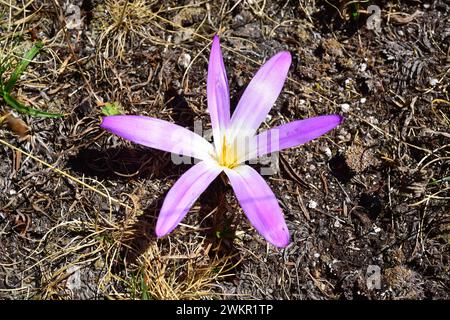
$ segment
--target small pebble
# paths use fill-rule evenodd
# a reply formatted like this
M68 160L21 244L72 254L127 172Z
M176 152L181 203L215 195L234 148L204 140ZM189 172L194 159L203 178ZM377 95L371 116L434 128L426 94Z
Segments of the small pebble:
M308 208L315 209L317 207L318 203L316 201L312 200L310 200L307 204Z
M366 71L367 67L367 64L365 63L361 63L360 66L360 71L362 72Z
M178 60L178 64L183 68L186 69L189 65L191 61L191 56L187 53L182 53L179 58Z
M314 253L314 257L317 258L321 257L320 256L320 254L318 253Z
M368 100L365 98L361 98L360 101L361 104L363 104Z
M370 116L368 118L369 122L373 124L377 124L379 123L378 119L374 118L376 117Z
M332 152L330 148L328 147L324 147L322 150L328 158L331 158L332 156Z
M341 103L341 108L342 112L348 112L350 109L350 105L346 103L342 104Z
M431 86L436 86L439 82L439 80L435 78L430 78L429 83Z

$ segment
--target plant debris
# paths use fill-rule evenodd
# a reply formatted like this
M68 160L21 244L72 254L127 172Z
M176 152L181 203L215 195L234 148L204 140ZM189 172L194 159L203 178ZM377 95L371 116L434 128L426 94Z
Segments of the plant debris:
M0 299L365 299L449 299L450 193L449 93L450 63L450 6L447 1L370 1L381 10L369 9L369 3L349 1L149 1L73 1L71 7L52 0L0 1L0 62L7 56L20 64L22 55L40 41L45 45L16 78L13 94L25 106L66 117L55 119L35 117L30 113L19 113L0 126ZM121 114L141 114L173 122L193 130L200 120L204 130L210 129L206 104L206 73L210 44L215 33L220 35L228 77L232 111L256 70L278 51L288 50L293 58L285 86L260 130L322 114L344 114L345 122L330 134L294 149L283 150L278 173L265 177L283 210L292 242L282 251L267 244L249 224L231 190L220 178L215 180L194 205L179 227L164 239L155 239L154 228L165 194L189 166L173 164L169 154L137 145L106 133L98 127L106 103L118 103ZM0 114L7 115L13 107L2 99ZM2 69L4 84L15 68Z

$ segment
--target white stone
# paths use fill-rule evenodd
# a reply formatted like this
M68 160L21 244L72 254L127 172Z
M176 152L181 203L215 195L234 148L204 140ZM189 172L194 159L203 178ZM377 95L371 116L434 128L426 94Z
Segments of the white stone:
M365 63L361 63L360 66L360 71L362 72L366 71L367 67L367 64Z
M345 104L341 104L341 108L342 112L348 112L350 109L350 105L347 103L343 103Z
M324 146L323 151L328 158L331 158L332 156L332 152L330 148L329 147L325 147Z
M369 122L373 124L377 124L379 123L378 119L374 118L376 117L370 116L368 118Z
M430 78L429 80L429 84L432 86L436 86L439 82L439 80L435 78Z
M318 205L318 203L317 202L313 200L309 200L309 202L307 204L308 207L312 209L315 209Z
M72 291L79 290L82 286L81 274L79 266L73 265L75 266L70 266L67 270L67 274L68 272L69 276L66 281L66 287L70 290Z
M186 69L189 65L191 61L191 56L187 53L182 53L179 58L178 60L178 64L183 68Z

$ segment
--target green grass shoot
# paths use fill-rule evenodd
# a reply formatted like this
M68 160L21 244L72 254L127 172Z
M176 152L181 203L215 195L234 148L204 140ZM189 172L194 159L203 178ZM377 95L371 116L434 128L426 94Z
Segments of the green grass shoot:
M62 114L50 113L36 109L26 106L15 99L10 93L20 77L26 69L30 63L39 52L43 46L42 42L37 42L24 56L15 68L12 73L10 77L5 84L0 77L0 95L7 104L18 112L30 115L30 116L41 117L53 118L62 117ZM1 78L5 71L9 69L10 66L6 59L0 64L0 76Z

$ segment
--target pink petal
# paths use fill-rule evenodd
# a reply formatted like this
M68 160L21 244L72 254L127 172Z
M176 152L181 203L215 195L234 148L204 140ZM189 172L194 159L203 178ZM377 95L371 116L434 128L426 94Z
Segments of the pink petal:
M198 198L206 189L213 180L219 175L222 170L221 168L213 163L205 161L202 161L192 167L180 177L169 191L165 199L158 218L156 226L156 233L157 237L161 237L171 232L185 216L194 203Z
M104 117L100 126L105 129L121 137L136 143L157 149L203 160L208 159L212 159L210 155L214 152L211 144L200 136L193 132L175 124L159 119L149 117L133 115L117 115Z
M343 117L336 115L324 115L301 120L294 121L265 131L255 137L256 143L252 144L253 147L257 147L257 150L253 149L248 154L246 160L262 156L266 154L297 146L303 144L320 136L326 133L341 124L343 120Z
M207 89L207 97L208 109L210 114L215 145L217 150L221 150L221 146L224 134L230 122L230 103L228 82L220 46L219 37L216 35L213 40L208 66Z
M278 247L286 247L289 243L289 233L282 212L274 195L270 188L261 176L252 168L246 165L242 165L232 169L224 169L227 175L238 200L250 222L266 240Z
M248 85L238 104L236 109L233 114L231 120L231 126L233 131L237 131L244 135L251 135L256 131L269 112L279 95L286 79L291 62L291 56L289 52L285 51L275 55L261 67L254 77Z

